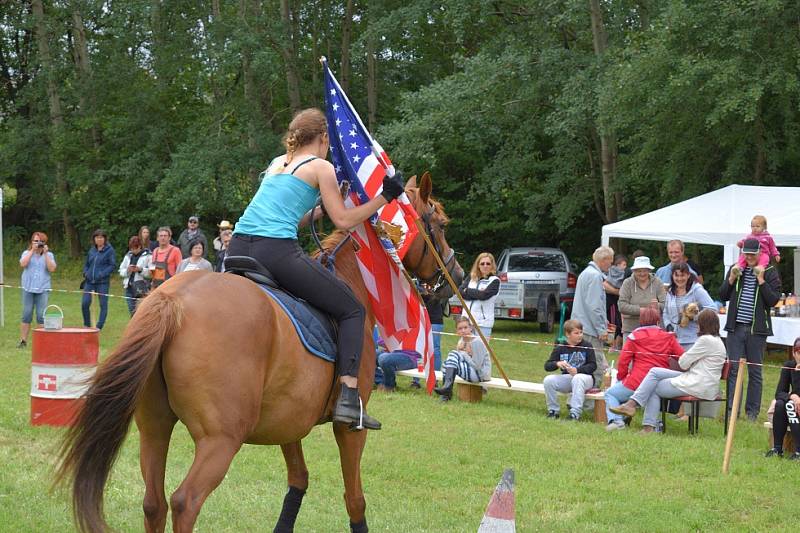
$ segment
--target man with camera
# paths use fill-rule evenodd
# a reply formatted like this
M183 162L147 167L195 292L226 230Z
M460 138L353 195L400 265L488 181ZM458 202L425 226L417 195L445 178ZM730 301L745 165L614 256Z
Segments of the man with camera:
M25 349L35 306L37 323L41 325L44 321L44 311L48 304L49 292L51 288L51 278L50 274L56 270L56 264L54 256L47 246L47 236L42 232L33 232L29 247L21 254L20 263L22 270L21 282L23 310L20 328L20 339L16 347Z

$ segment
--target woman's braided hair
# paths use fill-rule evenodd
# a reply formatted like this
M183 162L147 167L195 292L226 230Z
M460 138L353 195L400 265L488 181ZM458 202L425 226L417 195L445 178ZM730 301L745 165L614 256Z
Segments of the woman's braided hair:
M321 134L327 132L327 122L323 112L316 108L308 108L297 113L291 122L283 139L283 143L287 151L287 164L292 158L294 153L300 148L307 145L312 142Z

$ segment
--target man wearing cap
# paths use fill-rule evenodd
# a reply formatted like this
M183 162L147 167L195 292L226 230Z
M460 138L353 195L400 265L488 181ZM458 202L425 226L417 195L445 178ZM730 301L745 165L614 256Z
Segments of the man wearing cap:
M682 262L686 262L689 266L690 270L695 276L699 278L699 275L695 268L685 259L684 250L684 243L680 240L675 239L668 242L666 247L669 260L667 264L659 268L655 274L665 285L669 285L672 280L672 273L673 265L676 265Z
M213 245L215 252L220 252L223 248L222 235L227 230L233 231L234 227L229 220L223 220L217 225L219 230L219 234L213 241Z
M204 259L207 255L208 247L207 239L203 232L199 228L199 221L198 217L193 215L189 217L186 229L179 236L177 244L179 246L183 259L189 257L192 243L196 240L202 241L204 251L203 254Z
M755 421L760 411L762 391L762 370L763 352L767 337L773 334L769 309L777 303L780 297L781 285L779 274L773 266L769 266L757 275L753 268L757 266L760 247L759 240L750 238L744 241L742 251L745 256L746 265L738 278L729 270L720 288L720 300L729 301L725 329L728 333L726 342L728 358L731 362L727 386L728 410L731 406L738 369L738 360L742 357L747 357L748 381L745 413L749 420Z
M639 327L639 319L642 309L653 307L659 311L659 316L663 310L666 294L664 284L651 272L654 268L651 264L649 257L645 256L640 256L635 258L634 262L631 268L633 274L622 282L619 293L618 307L622 316L622 324L623 342L627 339L629 334L635 329Z

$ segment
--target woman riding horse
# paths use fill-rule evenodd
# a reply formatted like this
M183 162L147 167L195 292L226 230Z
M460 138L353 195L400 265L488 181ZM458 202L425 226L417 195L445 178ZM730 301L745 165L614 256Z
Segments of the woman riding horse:
M222 481L242 444L280 445L287 469L288 490L274 531L291 532L310 481L301 442L314 426L331 420L336 395L334 365L307 352L283 308L243 276L195 271L174 276L143 300L115 349L98 367L77 418L64 438L56 480L70 480L75 521L80 532L108 532L103 512L103 490L134 418L138 429L140 466L145 487L143 502L145 532L163 533L170 510L174 533L190 533L205 500ZM368 532L360 468L367 432L350 430L347 424L331 425L339 448L345 500L352 533ZM458 286L464 274L444 236L447 217L440 204L431 197L432 183L426 172L418 186L413 176L406 185L407 196L423 221L434 248L445 260L445 268ZM360 352L374 353L371 329L374 321L369 304L369 295L356 263L355 244L340 247L335 271L365 310ZM180 420L195 443L194 459L183 481L167 502L165 491L167 456L174 427ZM447 299L450 289L439 282L443 274L421 235L413 239L402 262L410 273L435 288L434 297ZM376 359L365 356L358 367L361 399L368 403ZM321 247L328 252L338 247L346 233L336 232ZM220 330L220 319L227 325Z
M284 138L286 153L274 159L265 172L261 186L238 222L228 252L229 256L249 255L268 268L282 287L334 317L339 325L337 363L341 389L333 413L333 421L348 424L355 429L363 419L363 428L380 429L380 423L362 411L357 380L364 326L364 309L347 286L330 272L304 253L297 241L298 226L304 214L313 209L319 194L330 219L339 229L347 230L366 220L378 209L403 193L404 189L400 173L384 177L382 193L366 203L350 209L346 208L340 194L333 165L325 159L330 147L325 116L320 110L311 107L295 115Z

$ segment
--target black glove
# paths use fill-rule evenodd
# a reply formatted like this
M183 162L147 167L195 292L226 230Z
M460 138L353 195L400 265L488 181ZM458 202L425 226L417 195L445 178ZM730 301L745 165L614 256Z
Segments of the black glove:
M387 174L383 179L383 189L381 194L387 201L389 203L405 192L402 173L398 171L390 178Z

